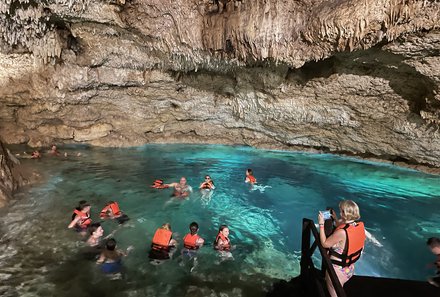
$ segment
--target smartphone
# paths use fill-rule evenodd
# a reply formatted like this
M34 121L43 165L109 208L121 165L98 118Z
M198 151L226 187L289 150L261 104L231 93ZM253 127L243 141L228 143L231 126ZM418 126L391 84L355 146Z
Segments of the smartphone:
M327 220L331 218L331 214L329 210L324 210L326 211L321 211L321 212L323 215L324 220Z

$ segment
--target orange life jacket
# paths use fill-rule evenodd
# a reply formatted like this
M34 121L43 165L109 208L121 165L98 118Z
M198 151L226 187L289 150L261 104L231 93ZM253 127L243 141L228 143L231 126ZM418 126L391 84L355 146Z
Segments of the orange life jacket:
M74 214L75 214L80 217L80 218L77 223L77 225L81 228L87 228L89 224L90 225L92 221L89 215L88 214L76 209L74 210Z
M203 182L202 189L212 189L213 187L213 183L208 182L205 182L204 184Z
M108 215L107 213L110 209L114 216L119 216L121 215L121 211L117 202L112 202L108 204L101 210L100 216L101 218L109 216Z
M221 250L228 251L230 251L230 242L229 238L225 237L221 232L219 232L216 238L215 243L215 249L220 249L218 245L219 238L220 239L221 239L223 243Z
M247 178L248 178L250 183L252 184L256 183L256 178L252 175L248 175Z
M357 222L338 226L335 230L341 229L345 231L346 235L346 240L344 249L342 254L338 253L332 249L330 249L330 255L336 259L331 259L332 263L344 267L349 266L354 263L360 258L362 250L363 250L366 237L365 228L363 222Z
M151 187L153 188L160 189L169 188L169 186L163 184L163 180L157 179L153 182L153 183Z
M200 247L196 245L196 241L200 238L197 234L191 235L191 233L189 233L185 235L183 239L184 243L184 247L188 249L197 249Z
M169 248L169 243L171 239L172 235L172 232L168 230L160 228L156 230L156 231L152 241L153 247L154 248L165 249Z

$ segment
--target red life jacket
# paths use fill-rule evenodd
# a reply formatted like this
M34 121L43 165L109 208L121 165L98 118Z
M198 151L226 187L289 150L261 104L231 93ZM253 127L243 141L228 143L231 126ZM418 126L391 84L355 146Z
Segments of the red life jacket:
M200 238L197 234L191 235L191 233L189 233L185 235L183 239L184 243L184 247L188 249L199 249L199 246L196 245L197 240Z
M171 239L172 235L172 232L168 230L160 228L156 230L156 231L152 241L153 247L154 248L164 249L168 249L169 247L169 243Z
M252 175L248 175L247 178L248 178L250 183L252 184L256 183L256 178Z
M229 238L225 237L221 232L219 232L216 238L215 243L215 249L227 251L230 251L231 247ZM221 239L223 243L222 247L219 247L218 244L219 239Z
M101 210L100 216L101 218L108 217L108 211L110 210L113 214L115 216L119 216L121 215L121 211L117 202L113 202L108 204Z
M78 220L77 225L81 228L86 228L91 224L92 220L91 220L89 215L88 214L76 209L74 210L74 214L75 214L81 218Z
M332 249L330 249L330 255L336 259L331 259L332 263L340 266L345 267L349 266L354 263L360 258L362 250L363 250L366 237L365 228L363 222L359 222L355 223L351 223L343 225L338 226L335 230L341 229L345 231L346 235L346 240L344 249L342 254L337 253Z
M153 183L151 187L153 188L160 189L169 188L169 186L163 184L163 180L157 179L153 182Z

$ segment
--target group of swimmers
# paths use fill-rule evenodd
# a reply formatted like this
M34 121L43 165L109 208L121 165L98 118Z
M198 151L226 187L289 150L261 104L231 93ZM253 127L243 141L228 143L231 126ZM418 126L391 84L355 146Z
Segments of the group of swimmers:
M91 205L84 200L82 200L73 212L68 228L74 229L84 237L89 236L86 240L86 245L96 249L97 263L101 265L101 269L104 273L111 274L119 274L122 269L122 257L127 255L132 248L130 246L126 251L116 250L116 239L110 238L113 234L108 235L103 246L103 240L104 231L100 223L93 223L90 215ZM170 259L174 253L177 247L177 241L172 238L172 232L170 223L166 223L157 229L153 237L149 254L152 264L161 264L165 260ZM189 226L189 232L183 238L183 245L182 254L195 262L192 270L197 263L197 250L204 245L204 239L197 234L199 229L197 222L192 222ZM233 259L231 251L232 247L229 237L229 229L227 225L221 225L214 241L214 249L218 251L222 260ZM186 178L182 177L178 183L177 182L166 184L161 180L155 180L151 187L158 189L173 188L173 196L181 198L188 197L193 188L186 183ZM109 201L100 212L100 218L103 220L110 219L122 224L130 219L120 208L116 201ZM215 184L209 175L206 175L204 181L200 184L199 189L204 190L211 191L215 189ZM252 169L247 169L246 172L245 182L252 184L256 183L256 179L253 175Z

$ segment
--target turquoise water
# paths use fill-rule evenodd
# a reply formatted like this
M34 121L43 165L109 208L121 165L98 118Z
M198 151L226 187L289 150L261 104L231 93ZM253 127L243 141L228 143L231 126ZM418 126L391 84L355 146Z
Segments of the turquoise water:
M364 255L356 268L356 274L422 280L431 273L425 265L433 260L425 244L427 237L440 234L440 177L391 166L328 155L258 150L245 147L191 145L149 145L144 147L123 149L69 149L69 158L45 158L41 160L22 160L44 174L47 182L21 192L9 208L1 211L0 236L0 295L9 296L183 296L217 296L221 293L230 296L263 296L275 279L288 279L299 274L301 223L303 216L316 220L317 211L329 206L336 208L342 198L355 200L360 207L362 218L374 239L367 242ZM107 221L102 224L106 235L115 230L115 238L123 250L132 244L136 249L123 261L126 269L123 280L110 280L102 275L93 261L85 260L80 251L83 244L75 232L66 229L71 214L78 201L84 199L92 203L92 217L96 222L100 211L107 200L116 200L131 219L119 229L115 222ZM180 257L180 246L172 259L159 266L152 266L148 260L148 249L155 229L165 222L171 223L175 238L181 241L191 221L197 221L201 227L199 233L207 242L199 253L197 267L191 272L192 265ZM216 235L219 225L224 223L230 226L231 239L236 248L233 252L234 261L221 262L211 244ZM184 175L195 190L188 200L181 200L171 197L171 190L156 190L148 187L156 177L169 182L177 181ZM211 197L202 196L197 189L206 173L212 177L217 187ZM245 170L251 167L261 186L253 189L243 182ZM75 152L81 152L81 157L72 157Z

